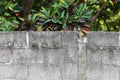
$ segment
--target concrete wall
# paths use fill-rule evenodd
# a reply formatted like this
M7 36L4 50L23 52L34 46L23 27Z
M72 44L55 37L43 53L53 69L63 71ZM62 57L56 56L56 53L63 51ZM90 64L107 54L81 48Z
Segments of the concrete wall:
M80 37L79 32L0 32L0 80L120 80L120 34L118 33L97 32L91 32L87 34L87 38L83 37L85 38Z
M88 40L86 49L87 55L85 56L87 56L86 60L87 64L86 71L86 80L120 80L120 33L108 32L92 32L87 35Z

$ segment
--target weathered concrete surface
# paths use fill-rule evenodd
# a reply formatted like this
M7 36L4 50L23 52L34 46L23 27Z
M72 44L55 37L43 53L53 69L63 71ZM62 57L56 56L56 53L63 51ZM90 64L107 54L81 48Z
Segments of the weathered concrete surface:
M83 38L79 36L79 32L0 32L0 80L120 80L120 33L110 32L112 33L106 32L91 32L86 35L88 36Z
M113 47L111 46L115 47L119 47L120 46L119 42L120 44L119 39L120 34L116 32L90 32L88 35L87 33L88 43L87 42L88 46L93 47Z
M27 34L29 33L25 32L0 32L0 48L6 47L13 48L26 48L28 46L27 43Z
M87 63L86 67L87 65L86 72L86 80L120 80L120 40L119 36L120 38L120 33L110 32L112 33L108 32L90 32L87 36L88 40L87 45Z
M1 36L0 41L0 80L77 80L79 79L78 75L79 71L79 67L78 62L79 64L78 56L79 54L78 49L79 51L78 45L78 41L77 41L79 37L79 33L77 32L35 32L1 32L0 35Z
M0 66L0 78L3 79L27 79L28 75L27 74L28 70L27 72L27 67L26 66L18 65L3 65L5 66Z
M62 46L62 33L60 32L55 33L53 32L42 32L38 33L34 32L31 33L30 31L29 36L30 40L29 38L31 48L36 48L34 49L39 48L61 48Z

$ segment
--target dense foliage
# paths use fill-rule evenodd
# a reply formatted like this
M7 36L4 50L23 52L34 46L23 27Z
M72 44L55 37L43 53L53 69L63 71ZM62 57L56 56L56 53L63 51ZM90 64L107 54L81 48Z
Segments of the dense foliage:
M88 3L88 4L90 7L90 8L94 9L94 14L96 14L95 18L96 18L94 22L90 24L92 25L91 30L98 31L120 31L120 0L91 0L93 1L90 0Z
M120 31L120 0L78 0L1 0L0 3L0 31L21 31L25 30L30 31L30 30L39 31L67 31L80 30L85 33L89 31L89 30L96 31Z

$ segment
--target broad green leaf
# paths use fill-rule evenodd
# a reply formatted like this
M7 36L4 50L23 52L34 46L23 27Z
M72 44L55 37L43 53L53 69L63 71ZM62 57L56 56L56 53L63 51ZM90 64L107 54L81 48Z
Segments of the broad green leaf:
M63 26L63 29L67 27L67 23L65 22L64 21L62 28Z
M24 18L19 17L20 20L23 21L24 21Z
M83 18L90 18L91 16L86 14L81 16Z
M44 24L45 24L52 21L53 20L49 19L45 21Z
M84 4L82 3L77 9L76 7L76 12L77 16L81 16L84 12L86 8L86 6L87 6L85 2Z
M64 18L65 15L65 11L62 12L60 17L63 18Z
M12 21L16 24L20 24L18 21L14 20Z
M55 19L51 21L54 23L57 23L62 24L62 23L59 19Z

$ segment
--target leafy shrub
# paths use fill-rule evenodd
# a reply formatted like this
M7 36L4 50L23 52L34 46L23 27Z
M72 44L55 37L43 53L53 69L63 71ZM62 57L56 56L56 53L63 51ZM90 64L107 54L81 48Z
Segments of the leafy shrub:
M87 31L89 26L88 27L87 22L89 22L89 20L92 16L91 15L93 11L94 10L91 10L87 9L87 7L86 3L82 3L78 5L74 6L74 10L73 7L71 10L71 6L75 3L70 4L66 1L65 0L62 2L56 2L48 8L43 7L41 8L42 10L40 12L40 18L41 19L37 20L37 25L38 23L41 27L42 25L42 30L44 31L48 30L53 31L59 31L63 30L68 31L66 30L72 31L76 29L76 30L80 30L78 29L82 28L84 32Z

